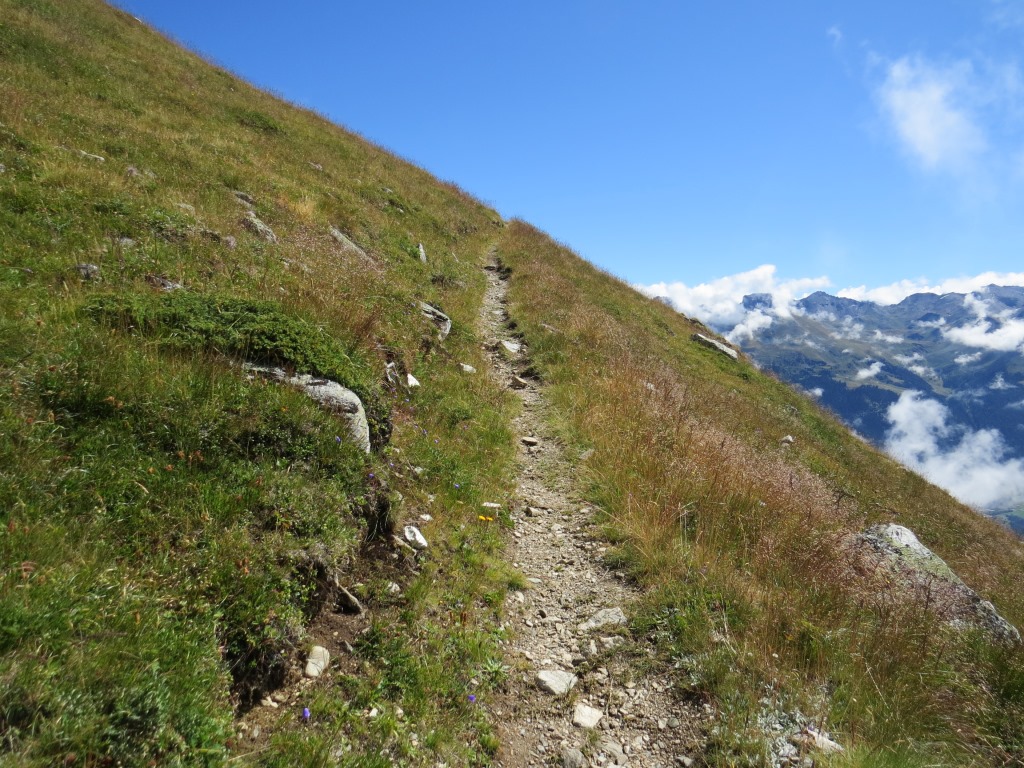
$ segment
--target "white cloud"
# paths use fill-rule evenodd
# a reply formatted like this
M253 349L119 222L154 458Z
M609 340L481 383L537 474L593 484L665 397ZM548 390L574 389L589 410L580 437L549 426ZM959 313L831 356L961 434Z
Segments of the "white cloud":
M975 352L977 353L965 354L961 354L954 358L954 362L960 366L964 366L976 362L981 359L983 352Z
M906 355L898 354L894 356L894 359L902 365L906 366L925 359L920 352L916 352L910 355Z
M837 329L829 334L831 337L838 340L859 340L864 332L864 325L853 320L851 317L847 316L842 321ZM832 316L833 321L834 323L834 314Z
M896 344L903 342L903 338L894 334L886 334L881 331L876 329L873 335L873 340L885 342L885 343Z
M819 387L816 387L809 390L808 391L811 395L817 398L821 398L823 396L824 392L823 388Z
M1003 273L990 271L973 276L966 276L947 279L934 284L924 278L900 281L887 285L869 289L865 286L851 287L840 290L837 295L841 297L887 305L896 304L914 293L931 293L942 295L949 293L970 293L981 289L989 285L1007 285L1024 286L1024 272L1007 272Z
M923 398L920 392L906 391L887 409L887 418L892 426L886 437L885 448L890 455L968 504L983 509L1006 509L1024 502L1024 460L1007 457L1007 450L1001 434L995 429L973 431L951 424L949 410L937 401ZM943 449L942 443L959 438L950 449Z
M885 78L876 93L881 109L904 149L927 170L962 172L969 170L987 147L987 139L969 105L974 76L972 64L966 60L944 67L937 66L918 56L906 56L887 64Z
M895 360L912 372L922 377L926 377L937 378L937 374L934 369L926 365L922 364L925 359L921 353L916 352L910 355L904 355L898 354L894 356Z
M926 378L938 378L938 375L935 370L930 367L922 365L910 365L908 369L919 376Z
M989 389L1000 391L1014 388L1016 386L1005 381L1003 375L1000 373L996 375L993 381L989 386Z
M831 25L826 31L826 35L834 46L838 46L842 43L843 37L842 31L838 25Z
M936 320L919 320L914 322L913 325L923 328L928 328L939 329L946 325L947 320L943 317L940 317Z
M1024 350L1024 320L1011 317L1015 311L1011 308L995 313L982 294L968 294L964 299L964 306L974 314L975 321L959 327L945 329L941 332L946 338L964 345L984 349L1003 351Z
M732 328L745 322L750 315L761 315L740 331L740 338L770 325L773 316L790 317L794 301L815 290L828 287L830 283L827 277L781 280L777 278L775 265L766 264L749 271L725 277L691 287L681 282L668 283L662 282L636 288L652 297L667 297L679 311L718 328ZM743 295L765 292L773 297L773 308L768 311L760 309L749 312L742 306Z
M751 311L730 331L726 335L726 339L734 343L739 343L746 339L753 339L757 332L766 328L772 324L773 320L772 316L761 311Z
M876 377L883 370L883 363L879 361L876 361L866 368L860 369L855 373L855 379L859 381L865 380Z

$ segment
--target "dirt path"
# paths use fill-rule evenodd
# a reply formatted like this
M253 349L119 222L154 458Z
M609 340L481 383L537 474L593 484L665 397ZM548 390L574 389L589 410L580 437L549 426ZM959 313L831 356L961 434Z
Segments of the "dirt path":
M545 432L543 388L537 380L516 378L527 365L528 349L510 332L506 304L507 279L495 261L487 266L488 287L481 313L480 329L491 358L491 375L518 393L524 406L514 425L520 442L517 503L512 512L515 527L508 554L528 579L528 589L511 594L506 615L511 635L506 660L510 670L508 689L489 709L501 732L503 746L496 763L505 768L524 766L684 766L696 764L708 713L673 698L668 679L653 673L642 676L638 671L650 650L631 641L623 622L636 595L621 577L601 564L606 547L591 523L591 513L573 494L570 468L557 443ZM543 677L555 688L573 686L560 695L544 689Z

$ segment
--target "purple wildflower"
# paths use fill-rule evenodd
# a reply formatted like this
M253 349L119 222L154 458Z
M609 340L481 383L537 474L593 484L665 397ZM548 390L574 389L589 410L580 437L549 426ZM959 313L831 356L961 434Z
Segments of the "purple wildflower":
M304 707L302 711L302 714L303 720L308 721L310 718L311 714L309 709Z

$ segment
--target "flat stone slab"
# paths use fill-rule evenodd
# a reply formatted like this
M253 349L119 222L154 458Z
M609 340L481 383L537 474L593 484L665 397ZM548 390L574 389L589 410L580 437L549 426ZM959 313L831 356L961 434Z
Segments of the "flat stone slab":
M547 692L556 695L565 695L577 684L578 680L577 676L571 673L560 670L544 670L537 673L536 680L538 687Z
M699 333L694 333L691 338L694 341L702 345L718 351L735 360L738 359L738 352L731 347L721 342Z

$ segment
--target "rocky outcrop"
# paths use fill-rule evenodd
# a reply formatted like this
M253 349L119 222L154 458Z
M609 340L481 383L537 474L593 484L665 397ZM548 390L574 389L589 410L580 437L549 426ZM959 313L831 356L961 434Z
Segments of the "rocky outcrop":
M421 312L437 326L440 339L444 340L451 331L452 323L449 317L436 308L424 302L420 302L420 306Z
M270 243L277 243L278 240L276 235L271 228L259 219L252 210L248 210L242 222L244 226L258 236Z
M331 237L341 246L342 250L355 254L364 259L369 258L365 251L354 242L346 235L336 228L332 226L329 230Z
M342 417L346 422L350 436L360 450L370 453L369 425L363 404L356 394L338 383L328 379L302 374L292 376L280 368L264 366L247 363L244 368L277 381L289 384L298 388L322 406Z
M704 346L718 351L735 360L738 359L738 352L731 347L710 337L700 333L694 333L691 337L692 340Z
M973 627L981 629L997 641L1009 644L1018 644L1022 641L1019 631L1002 617L991 602L983 599L960 579L945 561L920 542L911 529L890 523L871 527L854 538L853 543L862 558L867 560L871 572L883 571L910 596L918 595L942 618L955 627Z

